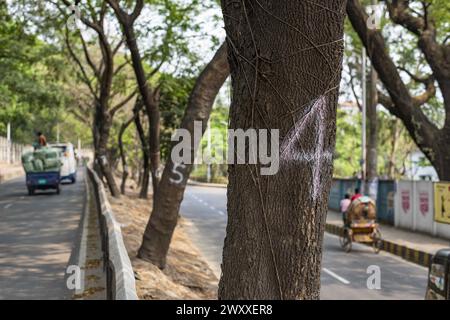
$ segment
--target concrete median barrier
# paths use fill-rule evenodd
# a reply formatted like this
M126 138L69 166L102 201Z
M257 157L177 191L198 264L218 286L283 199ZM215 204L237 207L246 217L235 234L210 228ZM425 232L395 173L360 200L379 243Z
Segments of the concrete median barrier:
M138 300L136 290L134 272L126 249L124 243L120 226L116 219L109 203L107 197L103 184L94 171L88 168L88 175L93 187L93 192L99 215L103 251L107 275L107 283L108 299L115 300Z

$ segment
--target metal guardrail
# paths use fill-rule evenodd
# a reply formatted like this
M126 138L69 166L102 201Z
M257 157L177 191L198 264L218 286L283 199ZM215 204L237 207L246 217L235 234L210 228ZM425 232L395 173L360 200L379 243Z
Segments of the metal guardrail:
M127 251L124 244L120 226L115 218L110 205L102 182L97 175L92 169L88 168L87 170L90 183L93 188L94 199L99 217L100 232L102 239L102 249L104 253L104 263L107 281L107 296L108 300L138 300L136 291L134 273Z

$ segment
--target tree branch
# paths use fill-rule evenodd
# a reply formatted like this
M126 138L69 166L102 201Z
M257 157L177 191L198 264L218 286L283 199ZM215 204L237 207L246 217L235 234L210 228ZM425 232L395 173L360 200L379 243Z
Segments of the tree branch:
M91 68L93 72L97 79L101 78L100 77L100 73L99 70L96 66L91 58L85 41L83 36L80 31L79 35L82 45L86 61Z
M408 76L416 82L417 82L425 84L429 82L431 80L432 76L433 75L429 75L426 77L422 77L416 76L416 75L412 73L404 67L403 66L399 66L396 68L402 71L403 71L408 74Z
M110 110L110 114L113 115L120 109L125 106L128 102L132 100L137 93L138 91L136 88L132 93L123 100L120 102Z
M89 90L95 99L97 100L99 99L92 85L92 81L90 80L84 67L77 55L75 53L70 43L69 37L69 33L67 28L66 26L65 39L66 45L68 49L70 55L74 61L75 61L79 68L81 72L82 77L81 77L83 82L88 86Z
M394 0L390 1L386 1L387 6L390 18L395 23L401 25L407 29L411 32L419 36L420 36L422 32L425 28L425 23L424 19L414 16L409 13L409 1L405 0Z
M430 77L428 81L424 83L426 87L425 91L421 94L412 98L415 106L420 106L424 104L429 101L432 97L434 97L436 93L436 89L434 83L434 78Z
M380 32L375 30L368 30L366 22L368 18L358 0L347 0L347 12L350 21L366 49L371 48L369 56L374 67L389 94L392 104L387 104L391 113L400 118L410 134L416 143L429 158L432 158L431 151L435 142L435 138L439 131L435 124L428 119L421 109L416 106L417 101L414 100L405 84L402 80L395 64L389 55L383 38Z

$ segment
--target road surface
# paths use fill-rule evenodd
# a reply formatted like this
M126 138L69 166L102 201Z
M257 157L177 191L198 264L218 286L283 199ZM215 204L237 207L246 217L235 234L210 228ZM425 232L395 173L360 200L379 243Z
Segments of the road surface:
M77 241L79 225L82 213L84 200L84 178L82 170L79 170L77 183L73 185L62 185L61 194L56 196L54 190L44 191L37 191L36 196L28 196L24 178L17 179L0 184L0 299L70 299L70 291L66 288L65 273L74 245Z
M406 299L423 299L425 294L427 279L427 268L416 265L384 252L377 255L373 253L372 248L359 244L354 244L352 253L346 253L340 248L338 237L326 233L324 241L321 299L348 300L356 300L360 299L371 300L393 299L397 300ZM227 219L226 212L226 188L221 188L194 186L188 186L185 195L181 208L181 214L190 221L189 233L217 276L219 276L222 251ZM369 289L367 285L368 279L373 273L367 273L369 268L379 268L381 277L381 289ZM370 285L375 283L369 280Z

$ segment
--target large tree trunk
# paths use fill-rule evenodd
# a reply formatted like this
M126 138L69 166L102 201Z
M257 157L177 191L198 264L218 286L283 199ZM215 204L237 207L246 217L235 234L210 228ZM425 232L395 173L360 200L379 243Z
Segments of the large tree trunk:
M279 129L282 140L280 154L279 172L274 175L260 176L261 165L230 165L228 191L228 222L223 254L222 275L219 285L219 299L319 299L322 245L332 174L337 103L342 64L345 0L323 1L273 0L245 1L221 0L229 49L228 53L231 70L233 92L230 113L230 128L235 129Z
M180 205L182 200L187 181L191 172L193 165L189 164L174 163L171 158L169 158L164 169L161 180L157 192L154 196L153 209L150 219L145 231L142 244L139 250L138 256L143 259L151 262L163 269L166 264L166 258L173 232L177 224ZM227 60L227 53L226 44L222 44L216 54L197 79L195 86L190 96L180 128L188 130L193 136L194 130L194 121L202 121L202 134L206 130L207 124L212 107L217 94L229 74L229 68ZM197 150L194 145L190 153L193 160ZM172 143L172 148L176 144Z

